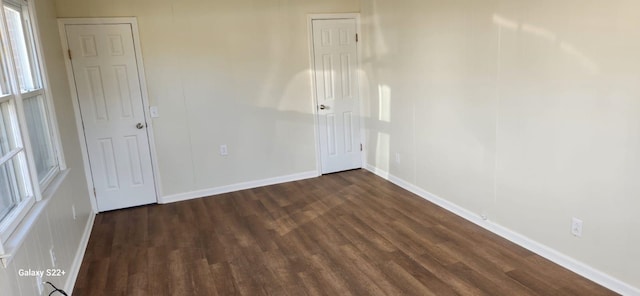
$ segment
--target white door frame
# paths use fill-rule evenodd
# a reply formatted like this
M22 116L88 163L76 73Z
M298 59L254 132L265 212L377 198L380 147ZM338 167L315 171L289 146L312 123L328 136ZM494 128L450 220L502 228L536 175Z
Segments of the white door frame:
M316 160L317 176L322 175L322 167L320 141L319 137L318 102L316 88L317 88L315 76L314 50L312 21L318 20L354 19L356 22L356 32L360 39L356 44L357 56L357 68L356 72L359 94L359 105L360 129L360 139L362 146L361 157L362 169L366 164L366 144L365 125L363 113L364 108L363 91L363 85L361 77L362 53L362 47L359 45L362 38L360 17L360 13L332 13L330 14L309 14L307 17L308 35L310 72L312 96L312 106L314 121L314 133L316 156Z
M76 91L77 87L74 78L72 65L68 55L69 48L65 26L70 25L131 24L137 67L142 95L143 111L147 125L147 136L149 144L156 196L156 202L162 195L160 185L160 181L156 149L154 136L153 125L149 112L149 99L141 50L137 19L134 17L118 17L116 18L62 18L58 19L58 24L67 74L74 110L82 154L85 175L92 208L96 214L98 211L96 197L94 193L94 186L86 143L78 96Z

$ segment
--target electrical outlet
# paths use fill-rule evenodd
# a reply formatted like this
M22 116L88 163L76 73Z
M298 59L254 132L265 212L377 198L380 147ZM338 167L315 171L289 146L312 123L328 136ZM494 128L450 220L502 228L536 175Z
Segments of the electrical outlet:
M395 158L396 164L400 164L401 162L401 155L400 153L396 153L395 156Z
M228 152L227 145L225 144L221 145L220 145L219 149L220 155L224 156L228 155Z
M54 247L52 246L49 251L50 255L51 263L52 263L52 267L56 267L57 259L54 251Z
M44 289L44 285L43 281L42 276L38 275L35 277L36 281L36 286L38 293L38 295L43 295Z
M72 205L72 214L73 220L77 220L77 216L76 212L75 205Z
M583 221L574 217L575 218L572 218L571 232L574 236L579 237L583 236L582 235L583 225Z

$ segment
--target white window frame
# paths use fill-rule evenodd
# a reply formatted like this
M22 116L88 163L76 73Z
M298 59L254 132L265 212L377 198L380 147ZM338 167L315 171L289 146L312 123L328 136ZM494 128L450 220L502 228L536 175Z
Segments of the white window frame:
M0 49L5 59L4 63L7 71L7 86L10 90L10 94L4 96L0 95L0 102L8 102L13 105L14 115L12 119L12 128L18 141L21 145L9 153L7 158L9 162L15 157L26 157L26 167L21 177L27 181L26 196L0 223L0 258L5 267L26 237L27 233L46 204L50 199L42 193L46 191L51 194L60 183L60 179L67 175L67 169L63 155L57 121L40 42L38 27L34 20L37 20L34 4L23 0L0 0L0 20L1 44ZM31 98L42 95L45 106L43 114L44 120L48 126L52 152L55 161L54 166L41 181L39 179L29 134L23 102L25 98ZM22 14L22 25L25 32L25 41L34 48L28 48L28 53L32 74L39 88L21 93L13 52L10 43L4 9L5 5L19 10ZM15 156L21 152L23 156Z
M33 193L32 184L28 175L20 177L27 178L24 183L25 197L17 204L15 209L11 210L7 216L0 222L0 254L4 253L4 248L2 242L7 241L11 233L17 226L24 217L30 208L35 204L36 198ZM6 131L13 134L14 141L18 143L17 147L13 148L10 152L0 158L0 166L11 162L16 158L22 164L27 163L22 159L21 159L26 152L22 140L22 135L14 129ZM17 113L16 109L16 100L15 95L7 95L0 98L0 103L7 103L13 107L14 113ZM9 119L11 122L11 129L19 125L17 114L13 114ZM19 171L28 171L28 168L22 167Z
M18 88L18 92L20 96L20 101L24 103L24 100L39 96L43 97L45 108L44 112L45 120L48 126L49 138L51 141L51 153L54 157L59 158L57 141L58 135L55 134L53 122L52 118L54 112L51 111L53 104L50 99L50 93L47 92L48 88L47 80L44 74L43 59L40 53L40 47L37 36L36 27L32 21L34 13L31 9L32 5L29 5L27 1L23 0L5 0L1 2L3 7L8 6L22 13L22 26L25 34L24 38L26 43L34 47L32 48L27 48L27 54L30 64L32 79L38 87L38 88L24 92ZM39 180L39 186L44 190L50 184L53 179L60 171L60 161L56 158L54 167L50 170L42 181ZM12 68L12 74L15 74L16 65L14 64ZM22 116L26 118L24 108L22 108ZM31 159L33 159L33 153L31 153ZM18 83L18 78L14 80Z

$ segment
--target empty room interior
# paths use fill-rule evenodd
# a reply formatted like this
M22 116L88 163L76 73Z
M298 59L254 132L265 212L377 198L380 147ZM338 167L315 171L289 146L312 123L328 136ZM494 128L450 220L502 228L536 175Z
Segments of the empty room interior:
M633 0L589 1L487 0L0 0L0 262L0 295L578 295L640 295L640 2Z

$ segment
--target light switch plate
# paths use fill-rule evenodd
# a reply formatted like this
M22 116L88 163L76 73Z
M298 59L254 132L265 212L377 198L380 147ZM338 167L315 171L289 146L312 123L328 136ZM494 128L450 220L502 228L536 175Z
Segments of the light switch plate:
M152 118L158 118L159 116L158 107L156 106L151 106L150 109L150 114Z

